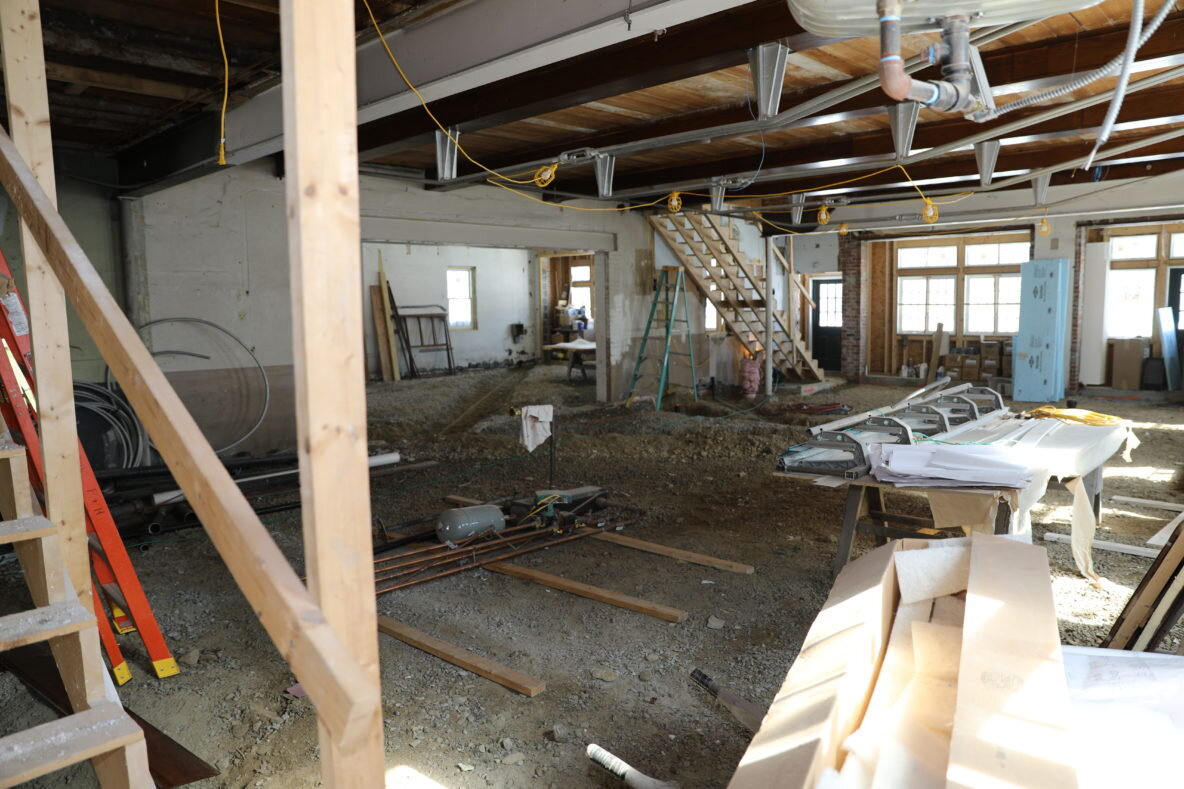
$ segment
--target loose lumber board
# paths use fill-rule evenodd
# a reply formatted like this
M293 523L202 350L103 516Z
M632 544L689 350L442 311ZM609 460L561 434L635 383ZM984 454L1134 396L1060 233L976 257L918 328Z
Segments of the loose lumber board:
M1002 537L973 534L955 718L946 786L950 789L978 789L1007 786L1053 789L1077 787L1070 698L1065 674L1046 549Z
M710 567L731 572L743 574L751 574L755 571L752 566L642 540L611 532L603 532L595 538L638 550L677 559L686 562Z
M939 323L932 337L933 348L932 348L927 371L926 384L932 384L936 379L937 366L939 366L941 355L941 348L945 334L944 329L944 324Z
M1157 533L1147 540L1146 544L1151 547L1162 548L1167 542L1170 536L1181 523L1184 522L1184 511L1170 521Z
M1094 540L1091 545L1093 549L1109 551L1147 558L1156 558L1160 552L1158 548L1140 546L1101 540ZM1046 532L1043 537L1044 541L1071 544L1072 538L1068 535L1052 532Z
M654 617L666 621L675 623L684 621L688 615L686 611L558 576L540 571L504 562L494 562L486 565L486 569L544 585L559 590Z
M401 372L399 364L398 351L399 346L394 327L392 291L383 266L381 249L379 250L378 279L380 292L381 306L381 316L386 342L389 363L392 371L393 380L401 381Z
M1128 601L1102 645L1107 648L1128 649L1137 631L1143 627L1164 590L1184 563L1184 523L1176 529L1153 563Z
M222 463L52 203L6 134L0 131L0 182L63 286L78 315L123 389L242 591L282 656L292 667L324 720L346 741L355 742L369 733L371 722L380 709L380 692L333 629Z
M1121 496L1114 496L1110 499L1113 502L1162 509L1177 512L1184 512L1184 504L1180 504L1172 502L1164 502L1146 499Z
M383 301L378 285L373 285L368 287L374 324L375 326L377 350L379 361L380 377L383 382L389 382L394 380L391 365L390 345L387 333L387 326L382 314L383 306Z
M442 659L454 665L495 682L529 697L539 694L547 687L545 682L454 645L385 616L378 615L378 628L380 632Z
M905 539L875 549L842 569L822 610L812 624L799 653L727 789L768 789L772 787L814 787L824 769L836 763L841 744L862 720L892 627L897 592L893 566L894 551L913 542Z

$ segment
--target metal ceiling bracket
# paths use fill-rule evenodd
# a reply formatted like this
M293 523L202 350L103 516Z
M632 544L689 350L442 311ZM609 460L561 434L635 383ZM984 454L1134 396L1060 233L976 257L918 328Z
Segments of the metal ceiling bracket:
M1000 140L989 140L976 143L974 147L976 163L978 167L981 185L985 187L991 184L995 171L1001 145Z
M1047 202L1048 191L1051 181L1052 173L1044 173L1032 179L1032 187L1036 206L1044 206Z
M759 120L763 120L779 114L781 94L783 89L789 48L779 42L763 44L748 50L751 75L757 102Z
M440 129L435 132L437 174L438 180L443 181L453 180L457 177L459 128L451 126L446 133Z
M604 199L612 198L613 193L613 185L616 157L611 155L603 154L598 154L594 160L595 173L599 198Z
M920 104L912 101L908 101L889 105L887 109L895 152L898 160L904 159L910 154L917 124L919 118Z
M806 196L804 193L798 193L791 196L791 217L794 225L799 225L803 223Z
M727 186L723 181L718 180L712 182L710 186L711 204L712 211L722 211L724 208L724 203L726 194Z

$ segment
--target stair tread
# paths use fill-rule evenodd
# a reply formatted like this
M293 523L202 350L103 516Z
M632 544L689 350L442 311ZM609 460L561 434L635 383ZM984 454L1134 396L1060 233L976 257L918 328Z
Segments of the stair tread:
M73 714L0 739L0 789L17 785L73 764L78 763L131 744L144 736L141 728L129 717L121 706L112 702L102 702L88 710Z
M74 599L56 603L9 615L0 618L0 651L6 650L77 632L94 623L93 616Z
M15 520L0 522L0 545L39 538L56 534L57 530L54 524L42 516L27 516Z

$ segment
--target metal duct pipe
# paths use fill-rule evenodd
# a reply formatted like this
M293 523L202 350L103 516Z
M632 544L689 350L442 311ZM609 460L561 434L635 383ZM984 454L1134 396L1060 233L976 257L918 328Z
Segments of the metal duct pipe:
M907 75L901 51L901 0L878 0L877 7L880 19L881 43L881 55L878 71L882 88L888 96L898 101L915 101L937 110L964 112L972 108L974 101L970 88L971 84L969 29L967 17L959 15L942 19L943 44L936 50L943 56L943 81L919 81Z

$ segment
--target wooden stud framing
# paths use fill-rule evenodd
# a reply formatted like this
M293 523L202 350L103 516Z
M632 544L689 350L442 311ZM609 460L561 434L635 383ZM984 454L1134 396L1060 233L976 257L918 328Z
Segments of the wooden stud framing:
M658 618L664 621L676 623L684 621L688 615L687 611L656 603L537 570L505 562L495 562L485 565L486 569L544 585L562 591Z
M61 283L92 338L121 385L235 579L276 646L304 685L322 717L343 741L356 741L367 733L381 703L378 690L335 633L223 465L41 187L6 134L0 133L0 181Z
M79 602L88 610L92 610L91 580L84 515L77 434L74 412L72 369L64 292L26 222L22 222L20 237L27 282L28 309L36 328L31 337L45 478L46 514L61 529L63 556ZM12 145L40 184L51 207L57 203L44 53L38 0L3 0L0 4L0 39Z
M360 246L360 215L357 153L354 3L350 0L284 0L280 3L282 48L285 150L298 439L308 589L357 666L372 695L380 694L375 588L372 566L370 497L367 445ZM355 742L346 742L322 719L319 726L323 779L328 786L381 787L385 773L380 705L371 707Z
M642 540L611 532L605 532L596 536L598 539L641 551L665 556L689 563L741 574L751 574L755 571L752 566Z

